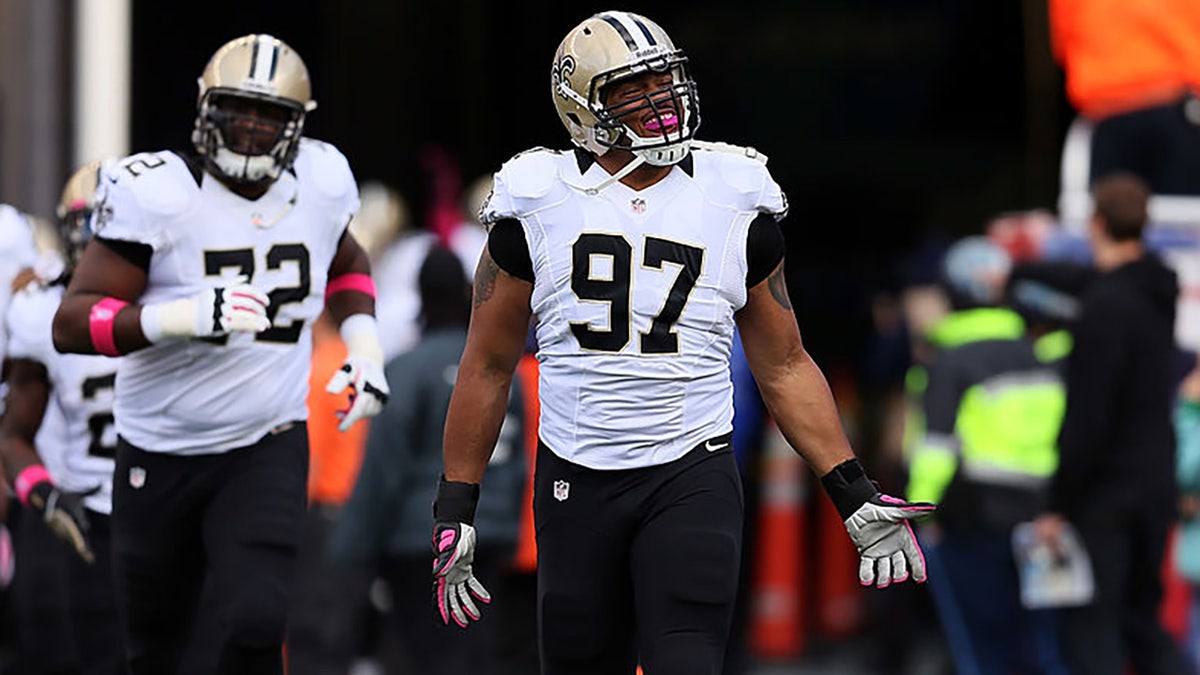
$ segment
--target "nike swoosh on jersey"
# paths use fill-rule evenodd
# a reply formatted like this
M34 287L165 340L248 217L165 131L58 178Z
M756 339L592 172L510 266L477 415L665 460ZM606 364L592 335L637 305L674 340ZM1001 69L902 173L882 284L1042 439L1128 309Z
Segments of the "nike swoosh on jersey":
M723 443L715 444L710 441L706 441L705 446L706 450L710 452L714 452L721 449L729 446L728 442Z

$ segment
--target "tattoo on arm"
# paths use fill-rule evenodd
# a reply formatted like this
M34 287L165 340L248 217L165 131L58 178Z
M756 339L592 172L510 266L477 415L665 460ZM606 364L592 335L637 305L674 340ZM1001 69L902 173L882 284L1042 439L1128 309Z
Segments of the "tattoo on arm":
M496 280L500 270L486 249L482 253L475 275L473 298L473 308L477 309L484 303L491 298L494 293Z
M768 279L768 287L771 294L775 301L783 308L789 311L793 309L792 305L789 298L784 277L783 267L781 265Z

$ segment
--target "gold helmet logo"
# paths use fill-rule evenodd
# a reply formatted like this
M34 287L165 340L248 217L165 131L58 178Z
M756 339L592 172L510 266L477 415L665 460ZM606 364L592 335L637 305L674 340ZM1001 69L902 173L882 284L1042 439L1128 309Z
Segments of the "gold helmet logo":
M559 46L552 64L551 79L553 101L560 118L575 144L597 155L603 154L613 147L624 147L651 164L662 166L673 164L685 158L700 121L696 86L687 69L687 59L661 27L645 17L628 12L610 11L592 16L570 31ZM622 122L603 101L604 88L618 81L650 72L671 74L671 84L666 90L645 96L645 109L657 110L655 99L669 99L668 107L678 110L682 118L676 125L660 125L661 133L648 137L640 136Z
M241 184L269 184L291 165L299 146L305 115L317 106L312 97L308 70L299 55L283 41L267 34L255 34L237 38L220 47L210 60L198 80L199 92L193 142L198 152L204 155L209 170L226 179ZM237 126L253 128L252 132L236 134ZM246 106L257 109L260 114L248 113Z

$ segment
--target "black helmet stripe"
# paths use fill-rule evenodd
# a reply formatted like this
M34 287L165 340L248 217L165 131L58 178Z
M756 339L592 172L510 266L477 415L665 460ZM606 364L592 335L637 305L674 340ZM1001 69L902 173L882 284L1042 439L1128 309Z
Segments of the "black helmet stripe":
M642 32L651 47L657 44L655 39L649 29L644 22L634 15L630 15L630 18Z
M604 14L599 17L615 29L630 50L635 50L639 48L633 36L623 24L623 23L613 16Z
M279 47L275 39L268 35L257 35L254 41L251 58L251 79L263 82L268 82L274 78L278 61Z

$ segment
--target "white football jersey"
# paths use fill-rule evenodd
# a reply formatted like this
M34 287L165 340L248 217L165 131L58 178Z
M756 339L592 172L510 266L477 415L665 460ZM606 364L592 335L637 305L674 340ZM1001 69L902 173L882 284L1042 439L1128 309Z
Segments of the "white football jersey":
M0 204L0 317L4 313L12 295L12 283L19 271L26 267L32 267L36 264L38 257L32 230L26 218L14 208L8 205ZM0 326L0 361L4 357L6 340L4 327ZM4 406L0 400L0 409Z
M86 491L99 486L99 492L84 499L85 507L104 514L111 513L111 487L117 438L113 422L114 384L119 360L96 355L62 354L55 351L51 339L52 322L65 290L60 284L46 288L32 284L15 295L8 309L6 320L10 337L9 358L33 360L46 366L50 386L50 399L35 441L36 448L56 484L70 491Z
M733 152L697 150L657 184L637 192L618 182L591 196L584 191L609 176L599 165L580 161L580 155L539 149L516 156L496 173L493 193L483 210L485 222L514 217L522 224L535 274L530 308L536 317L541 408L539 435L562 458L591 468L618 469L662 464L679 458L703 440L732 431L732 387L729 368L735 313L746 302L747 236L750 223L759 213L786 214L785 196L761 162Z
M204 171L196 178L178 155L168 152L134 155L107 169L100 183L94 228L98 237L147 244L152 248L147 287L139 302L147 304L186 298L243 276L272 299L268 312L274 327L256 335L239 333L216 339L167 340L127 355L119 370L115 410L118 433L133 445L148 451L182 454L216 453L252 444L278 425L307 419L306 397L311 353L310 325L323 309L328 271L341 237L359 205L357 186L345 157L331 145L304 138L292 170L283 173L264 195L253 201L240 197Z

